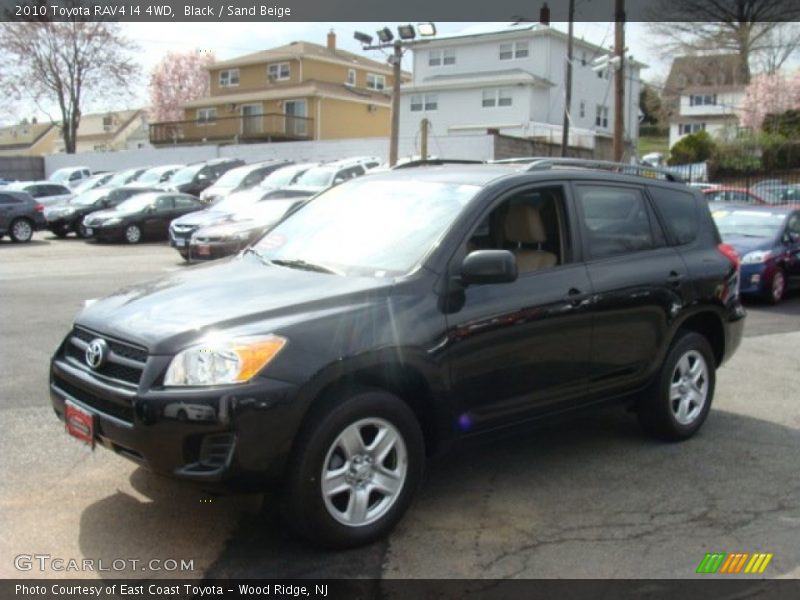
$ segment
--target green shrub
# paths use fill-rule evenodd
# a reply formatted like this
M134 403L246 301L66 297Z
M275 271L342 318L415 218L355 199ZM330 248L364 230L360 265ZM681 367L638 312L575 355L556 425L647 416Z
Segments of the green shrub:
M711 159L715 151L715 144L710 135L705 131L701 131L685 136L675 143L670 150L669 164L674 165L689 164L702 162Z

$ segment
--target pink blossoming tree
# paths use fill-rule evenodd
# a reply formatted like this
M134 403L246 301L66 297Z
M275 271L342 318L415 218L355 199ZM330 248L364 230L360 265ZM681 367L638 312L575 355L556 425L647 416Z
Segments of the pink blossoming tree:
M208 68L214 61L214 55L209 52L194 51L184 53L170 52L155 66L151 73L150 82L150 122L184 120L183 104L209 94L210 84Z

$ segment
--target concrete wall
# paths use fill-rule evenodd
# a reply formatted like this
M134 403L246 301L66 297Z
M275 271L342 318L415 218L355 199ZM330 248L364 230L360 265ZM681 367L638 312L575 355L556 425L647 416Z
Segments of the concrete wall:
M60 167L88 165L92 170L119 170L136 166L186 163L220 157L235 157L250 162L278 158L299 161L333 160L354 156L376 156L385 161L388 157L388 139L379 137L358 139L233 145L220 146L216 145L188 146L133 150L104 153L84 153L77 155L58 154L44 157L46 176ZM494 148L491 136L482 133L470 136L446 137L432 136L429 142L429 153L441 157L485 160L494 158ZM419 154L419 138L413 137L400 138L399 153L400 157Z
M42 157L28 156L0 156L0 178L12 180L39 180L44 179L45 166L45 162Z

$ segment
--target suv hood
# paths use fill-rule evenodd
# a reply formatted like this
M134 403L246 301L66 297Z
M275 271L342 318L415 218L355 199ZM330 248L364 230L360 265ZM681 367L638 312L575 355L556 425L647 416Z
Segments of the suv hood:
M171 223L172 225L189 226L196 226L200 227L214 224L225 221L230 217L232 213L210 209L206 209L187 214L175 219Z
M263 334L281 330L292 323L349 311L375 301L377 296L384 296L394 283L390 280L333 275L265 264L255 254L245 254L221 263L190 268L157 280L125 288L86 307L78 317L76 323L104 334L147 347L152 354L172 354L195 342L210 330L225 330L237 335Z

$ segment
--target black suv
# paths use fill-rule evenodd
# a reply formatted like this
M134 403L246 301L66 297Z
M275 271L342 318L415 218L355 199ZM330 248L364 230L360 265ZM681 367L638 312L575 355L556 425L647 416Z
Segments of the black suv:
M721 240L702 195L680 183L591 169L563 168L550 161L527 166L489 165L418 167L357 178L324 192L285 219L243 253L212 266L185 271L102 299L83 310L52 359L50 385L53 406L73 436L105 447L159 473L226 488L281 486L286 517L301 533L327 546L363 544L391 530L407 508L421 477L426 456L460 439L615 401L634 408L646 432L664 440L680 440L693 436L707 417L714 393L715 371L740 344L745 315L738 296L738 258Z
M167 182L159 185L160 189L194 195L199 197L202 192L213 184L224 174L231 169L244 165L244 161L240 159L220 158L190 164L176 171Z

